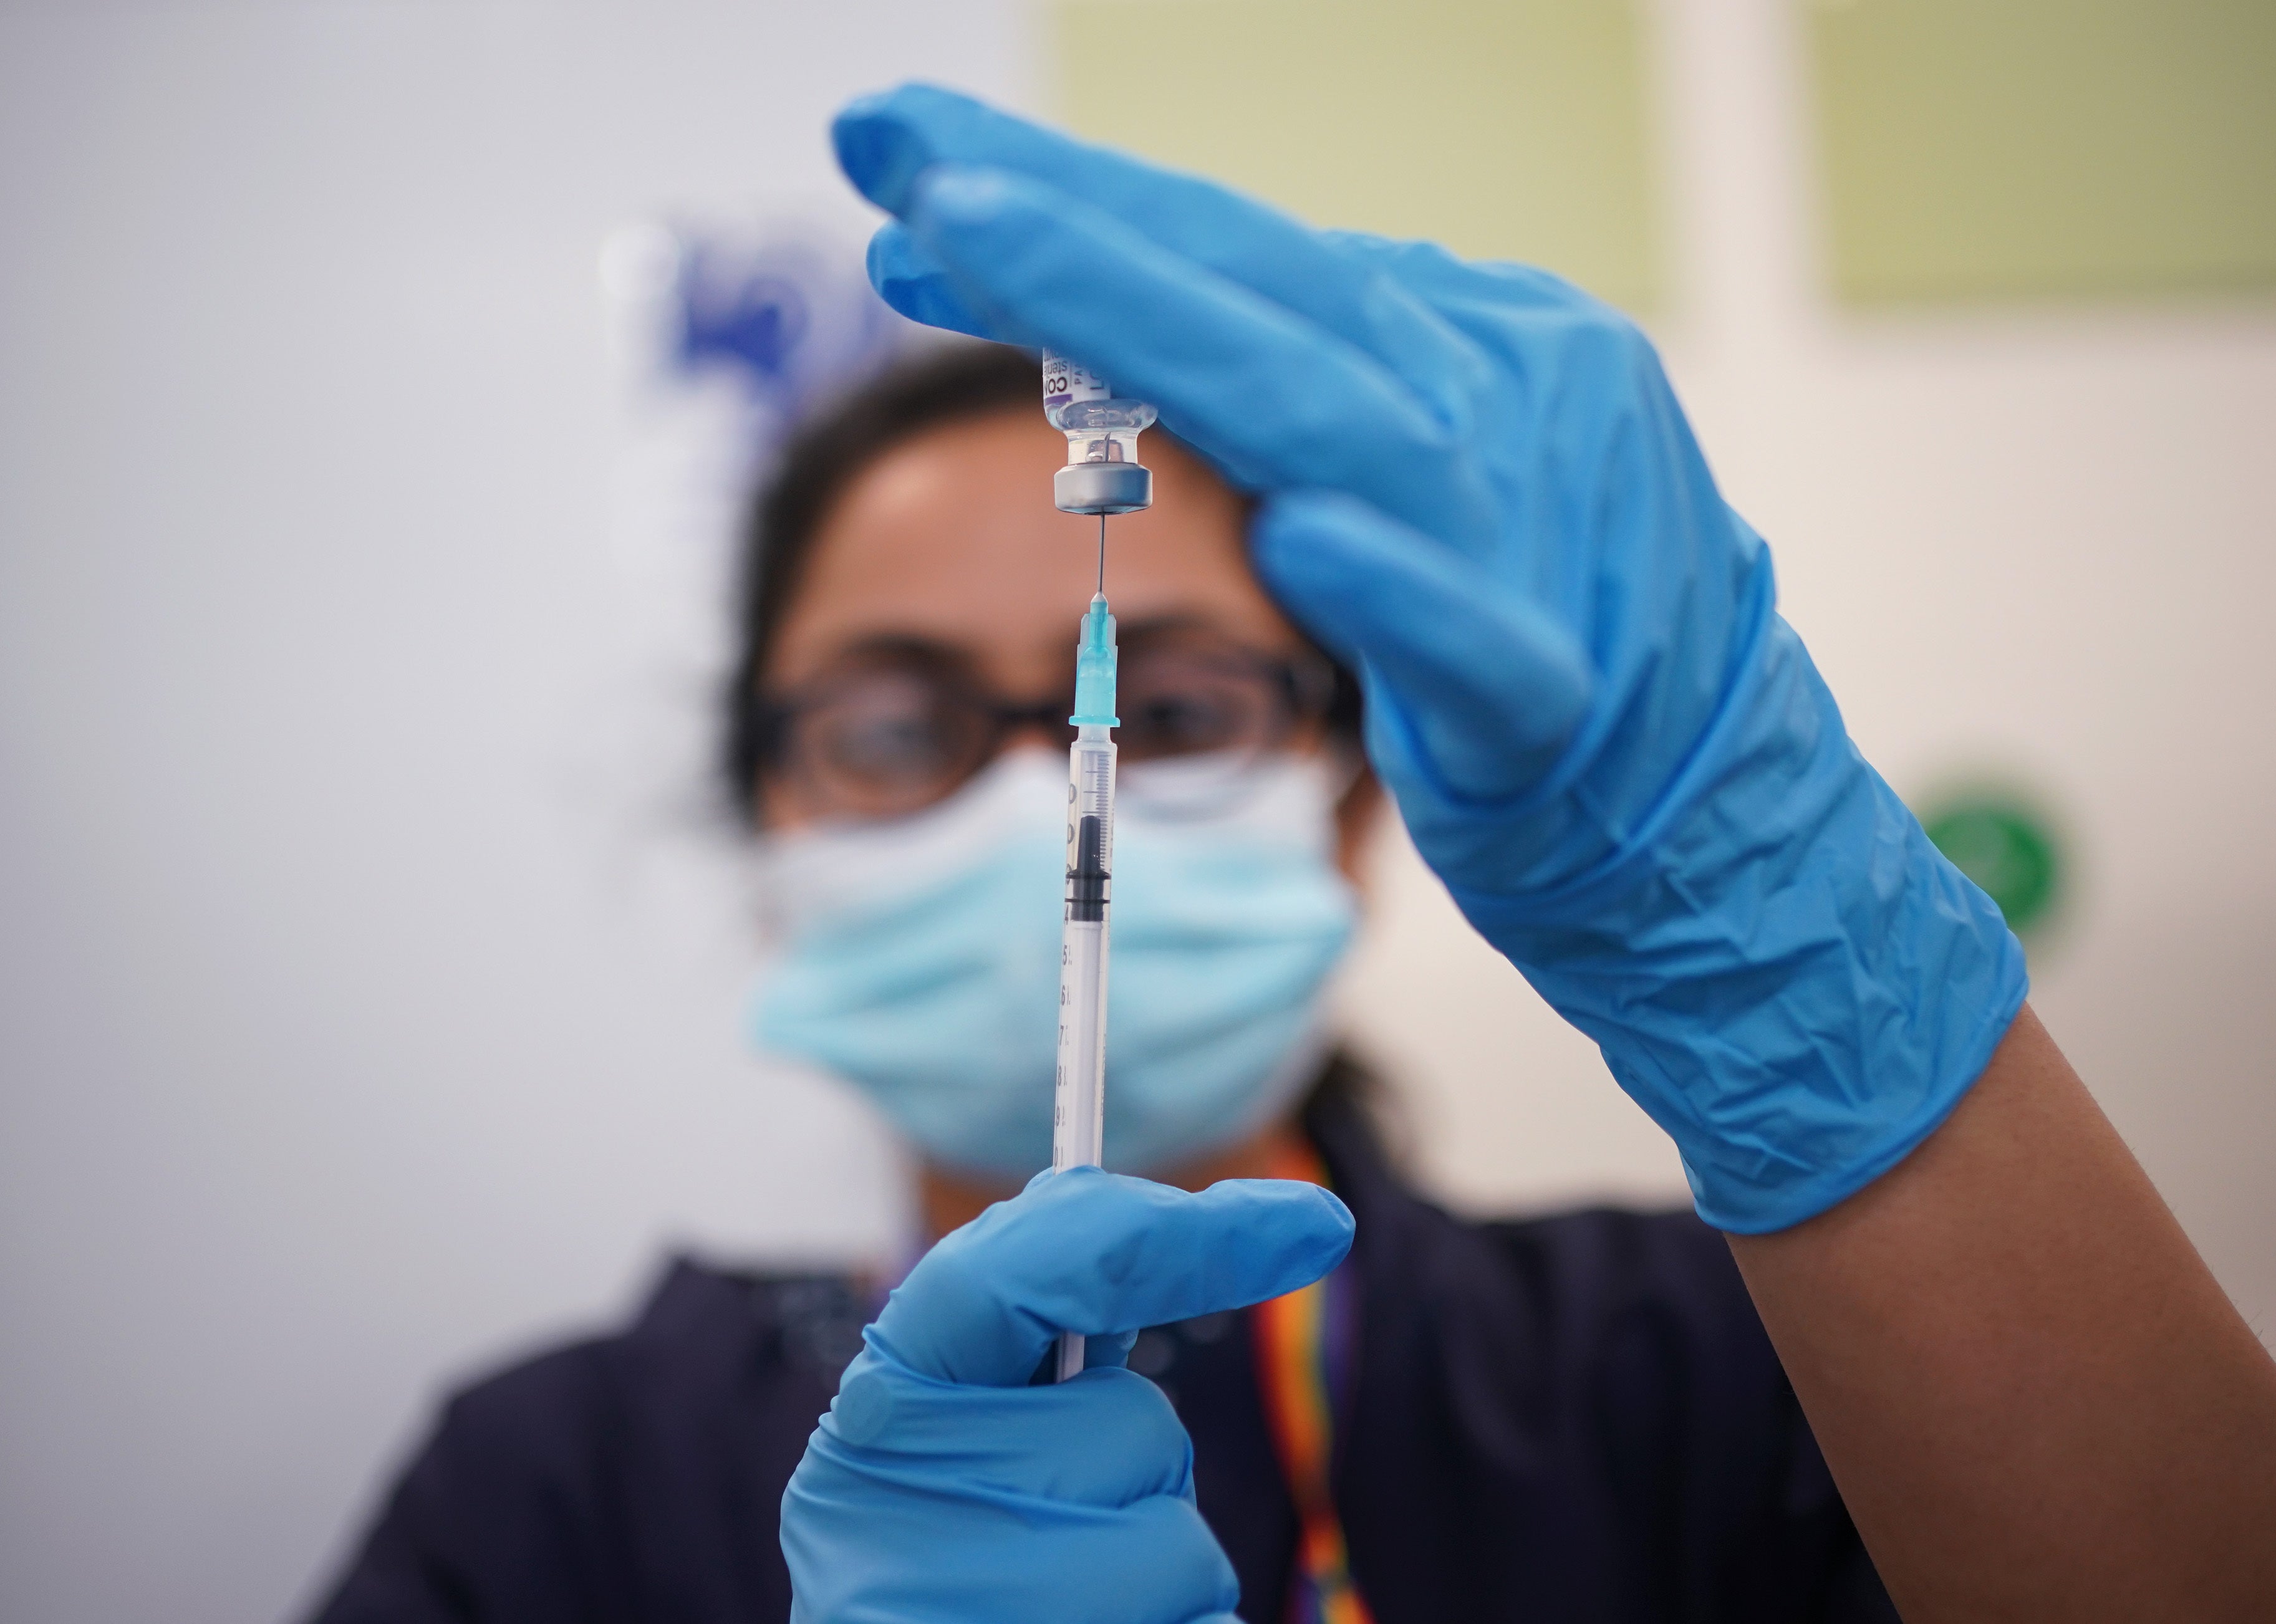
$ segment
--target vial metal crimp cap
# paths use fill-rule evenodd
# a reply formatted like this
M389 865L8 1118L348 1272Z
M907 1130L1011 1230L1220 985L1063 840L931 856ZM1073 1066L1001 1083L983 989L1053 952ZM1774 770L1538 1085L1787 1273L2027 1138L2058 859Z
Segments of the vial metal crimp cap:
M1084 515L1119 515L1150 507L1153 493L1152 470L1136 462L1100 460L1066 464L1054 474L1054 504L1060 511Z

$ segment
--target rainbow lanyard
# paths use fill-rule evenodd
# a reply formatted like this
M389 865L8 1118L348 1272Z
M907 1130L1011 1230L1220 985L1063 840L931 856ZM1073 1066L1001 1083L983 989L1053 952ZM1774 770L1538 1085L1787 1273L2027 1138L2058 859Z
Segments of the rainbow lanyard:
M1345 1535L1331 1493L1334 1411L1331 1366L1339 1375L1349 1344L1354 1279L1348 1261L1328 1276L1300 1290L1255 1306L1251 1317L1260 1387L1275 1449L1299 1514L1300 1534L1286 1615L1288 1624L1374 1624L1350 1573ZM1309 1146L1299 1142L1280 1157L1274 1175L1327 1186L1326 1172Z

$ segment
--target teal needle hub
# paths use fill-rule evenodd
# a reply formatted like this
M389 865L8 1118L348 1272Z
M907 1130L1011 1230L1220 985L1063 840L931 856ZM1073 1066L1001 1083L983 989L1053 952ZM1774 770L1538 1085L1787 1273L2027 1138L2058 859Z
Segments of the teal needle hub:
M1074 713L1068 718L1071 725L1119 727L1119 717L1115 715L1117 658L1115 623L1104 594L1094 594L1082 623L1078 651Z

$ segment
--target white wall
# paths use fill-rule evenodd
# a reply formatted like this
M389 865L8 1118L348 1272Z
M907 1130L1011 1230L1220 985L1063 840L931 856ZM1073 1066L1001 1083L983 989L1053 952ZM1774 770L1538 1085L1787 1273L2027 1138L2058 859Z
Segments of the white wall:
M839 209L825 121L847 95L922 71L998 93L1024 80L1022 38L991 5L626 4L35 5L0 11L0 1619L52 1624L261 1620L295 1605L446 1377L626 1307L671 1236L782 1254L884 1244L894 1218L886 1167L859 1116L831 1093L756 1076L740 1051L734 877L707 853L692 804L714 623L679 593L694 572L616 549L609 520L618 422L595 267L608 232L660 210Z
M1023 101L1033 74L1019 12L993 4L57 4L0 7L0 1617L63 1623L274 1617L296 1604L444 1377L620 1308L672 1238L737 1253L841 1255L888 1243L893 1171L858 1112L808 1082L758 1074L737 1047L741 950L732 874L691 808L703 681L717 629L691 590L706 567L612 548L607 513L618 431L593 266L610 230L662 210L838 210L821 129L847 92L918 72ZM2276 318L2263 307L1853 322L1825 309L1810 279L1805 171L1780 0L1662 0L1682 303L1662 323L1673 368L1731 493L1779 546L1787 599L1869 751L1903 790L1975 763L2020 761L2060 799L2088 866L2081 907L2037 967L2039 1005L2263 1332L2276 1304L2275 1092L2276 862L2265 840L2276 691L2264 619L2276 579ZM1410 1080L1422 1161L1450 1195L1480 1205L1680 1188L1651 1130L1394 850L1354 1020Z

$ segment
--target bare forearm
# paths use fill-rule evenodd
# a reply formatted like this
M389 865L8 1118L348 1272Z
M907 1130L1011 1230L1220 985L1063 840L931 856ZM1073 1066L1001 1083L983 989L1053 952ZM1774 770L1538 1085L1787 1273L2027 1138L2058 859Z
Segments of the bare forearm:
M2166 1208L2028 1007L1975 1088L1943 1127L1900 1166L1839 1207L1787 1232L1730 1239L1738 1263L1869 1548L1906 1620L2266 1619L2276 1615L2276 1367L2225 1298Z

